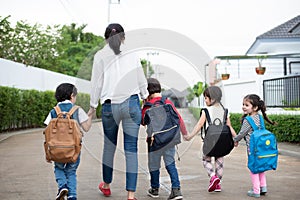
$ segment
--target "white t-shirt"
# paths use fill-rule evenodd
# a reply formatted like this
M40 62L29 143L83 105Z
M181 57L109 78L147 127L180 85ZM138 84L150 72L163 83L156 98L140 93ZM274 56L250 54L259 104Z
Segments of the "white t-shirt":
M147 81L144 74L139 58L135 52L126 51L124 54L123 50L119 55L115 55L111 48L107 44L103 49L99 51L95 54L94 59L91 81L90 105L97 108L99 99L101 100L101 104L103 104L105 100L110 99L112 103L121 103L127 99L132 95L139 94L142 99L146 99L148 96L147 85Z
M78 112L79 124L80 124L88 120L88 116L84 110L80 107L78 110ZM44 122L45 125L48 125L50 122L52 118L51 116L51 112L50 111ZM64 103L73 103L69 100L64 100L66 101L60 102L56 105L58 105Z

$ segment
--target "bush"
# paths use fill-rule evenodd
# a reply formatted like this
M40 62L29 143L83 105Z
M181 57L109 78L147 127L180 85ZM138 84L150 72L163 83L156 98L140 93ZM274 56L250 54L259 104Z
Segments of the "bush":
M280 114L276 115L268 115L269 118L273 121L277 122L277 125L272 125L265 121L266 127L267 129L276 135L278 143L279 142L284 142L299 143L300 141L300 115L287 115ZM237 133L240 131L241 125L241 120L242 114L236 113L230 113L230 119L232 126ZM199 119L200 113L200 108L189 108L190 111L196 119Z
M44 127L43 123L50 110L57 104L53 91L48 91L42 92L35 90L24 90L13 88L0 86L0 111L0 132L20 129L38 127ZM90 99L88 94L79 93L77 97L76 105L80 106L87 112L89 109L89 103ZM101 106L98 106L97 111L97 117L100 117Z

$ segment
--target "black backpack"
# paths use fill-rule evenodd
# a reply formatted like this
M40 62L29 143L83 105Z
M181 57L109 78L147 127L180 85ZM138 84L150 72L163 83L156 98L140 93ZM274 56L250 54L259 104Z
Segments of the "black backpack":
M205 108L200 110L200 115L201 117L202 110L204 110L206 115L206 118L208 123L208 127L206 129L206 121L205 123L203 127L204 127L205 136L203 136L203 129L201 129L201 136L203 140L204 144L203 145L203 151L204 155L212 157L222 157L229 154L233 148L234 147L234 143L231 132L230 128L227 125L227 119L228 109L224 109L224 118L222 122L220 118L216 118L212 123L208 110Z
M146 102L144 106L149 106L150 108L146 110L144 120L144 124L147 125L147 135L148 151L150 152L162 149L163 148L167 148L175 145L181 143L180 126L179 117L175 110L173 109L172 105L165 103L167 97L163 97L157 101L152 104L150 102Z

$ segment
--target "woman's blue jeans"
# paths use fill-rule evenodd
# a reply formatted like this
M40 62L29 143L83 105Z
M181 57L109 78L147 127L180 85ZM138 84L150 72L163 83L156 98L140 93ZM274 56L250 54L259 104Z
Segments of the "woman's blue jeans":
M58 185L59 189L65 186L66 185L68 189L68 196L77 197L77 177L76 172L80 162L80 156L79 154L77 161L74 163L61 163L55 162L54 165L54 170L56 181Z
M119 124L122 122L123 133L124 139L124 148L126 164L126 191L135 191L136 189L138 168L138 160L137 149L138 135L140 126L141 118L141 109L138 95L133 95L123 102L119 104L104 103L102 106L102 121L104 132L104 142L102 162L103 174L103 179L105 183L111 183L113 176L113 165L114 157L117 145Z
M161 158L162 157L163 157L164 163L171 180L172 188L180 188L180 183L178 173L175 162L175 147L171 147L171 148L159 150L157 151L148 152L148 167L150 172L150 176L151 180L150 179L151 187L154 188L159 188L160 184L159 178L160 178Z

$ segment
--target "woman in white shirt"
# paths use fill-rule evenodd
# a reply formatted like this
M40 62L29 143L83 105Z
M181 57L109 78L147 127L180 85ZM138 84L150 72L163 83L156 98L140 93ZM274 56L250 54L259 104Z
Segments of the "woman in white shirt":
M117 144L118 136L118 129L121 122L122 124L124 139L124 148L126 160L126 180L127 200L135 200L134 193L136 188L138 168L137 149L137 144L141 118L141 110L139 98L146 99L148 95L147 86L147 82L139 58L134 52L130 51L123 52L120 48L124 46L125 35L123 27L119 24L111 24L106 28L105 37L107 44L104 48L95 54L94 59L91 81L90 107L89 115L93 114L98 105L99 98L102 105L102 121L104 133L104 141L102 165L103 182L99 183L99 190L106 196L111 196L110 185L112 181L114 156Z

